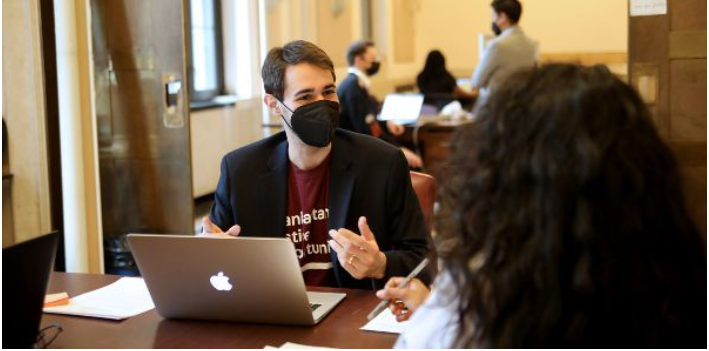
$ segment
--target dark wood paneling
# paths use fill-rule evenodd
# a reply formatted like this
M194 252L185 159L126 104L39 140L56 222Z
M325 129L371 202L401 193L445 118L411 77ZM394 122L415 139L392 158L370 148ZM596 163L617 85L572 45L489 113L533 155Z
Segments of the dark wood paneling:
M702 31L692 30L694 31L675 31L670 33L669 38L669 55L670 59L706 58L707 47L706 43L707 39L706 34L706 30Z
M647 101L659 131L673 150L681 172L686 203L690 214L702 232L706 244L707 215L706 196L707 189L706 180L706 122L707 105L706 18L707 4L706 0L677 0L668 2L668 15L638 17L629 17L629 71L632 85L642 91L642 76L651 77L654 73L647 67L657 67L657 101Z
M122 235L134 232L140 232L190 235L194 233L189 130L189 114L185 65L184 24L183 12L187 0L90 0L91 17L96 117L100 149L99 154L101 189L102 224L106 249L107 271L113 272L113 245L120 246ZM167 105L166 83L168 79L173 84L182 81L175 105Z
M707 23L706 15L707 11L707 0L668 0L670 8L669 15L671 19L671 31L694 30L702 30L706 31Z
M628 45L629 73L630 82L638 82L637 76L640 72L636 66L654 66L658 83L657 92L657 98L655 104L649 107L653 113L653 119L660 134L666 137L669 133L669 121L667 117L669 112L669 87L665 84L669 78L669 63L668 59L669 45L669 39L667 35L670 29L670 22L668 16L644 16L642 17L631 17L629 21ZM650 33L666 33L663 35L654 35ZM634 86L639 90L639 86Z
M707 91L707 59L682 59L682 60L670 60L670 140L706 141L707 109L706 101Z

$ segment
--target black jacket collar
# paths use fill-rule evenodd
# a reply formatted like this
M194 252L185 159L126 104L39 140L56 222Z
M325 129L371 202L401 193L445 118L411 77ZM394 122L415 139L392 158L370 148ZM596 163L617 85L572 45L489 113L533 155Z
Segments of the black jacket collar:
M285 221L280 219L285 218L287 206L287 176L289 160L288 155L288 144L284 131L282 136L276 136L283 139L273 149L267 161L267 171L259 177L263 194L262 212L274 214L263 217L268 218L264 224L266 231L263 235L282 235L285 231ZM338 129L333 140L333 146L331 150L330 165L330 181L329 198L330 228L337 229L344 227L347 219L347 215L356 177L351 168L353 164L353 151L350 144L348 133Z

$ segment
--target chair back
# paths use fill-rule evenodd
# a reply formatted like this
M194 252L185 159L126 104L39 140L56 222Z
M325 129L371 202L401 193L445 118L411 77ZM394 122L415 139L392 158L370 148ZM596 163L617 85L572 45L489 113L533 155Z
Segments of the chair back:
M433 227L433 222L434 206L436 194L436 185L435 178L430 175L412 171L410 173L412 184L416 194L423 213L427 229L430 233Z

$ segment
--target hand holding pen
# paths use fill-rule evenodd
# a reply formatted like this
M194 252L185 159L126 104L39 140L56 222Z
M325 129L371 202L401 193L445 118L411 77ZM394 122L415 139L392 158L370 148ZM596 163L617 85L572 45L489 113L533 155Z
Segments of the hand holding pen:
M388 300L388 306L391 311L396 317L397 321L401 322L409 319L411 315L419 306L423 304L430 294L429 289L419 279L413 279L403 288L398 287L399 283L405 278L395 277L388 281L384 289L377 291L377 297Z
M424 302L430 293L427 287L419 280L415 278L425 267L428 263L428 259L424 259L406 278L398 277L394 277L389 280L384 289L377 291L377 296L384 300L369 314L368 319L372 319L384 310L388 305L392 312L400 322L408 319L413 312Z

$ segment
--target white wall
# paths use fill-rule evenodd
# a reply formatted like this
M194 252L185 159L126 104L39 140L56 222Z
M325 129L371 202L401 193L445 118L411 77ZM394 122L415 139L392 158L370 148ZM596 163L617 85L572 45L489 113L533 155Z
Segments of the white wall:
M542 52L557 53L580 52L627 52L628 34L628 1L622 0L529 0L524 2L526 12L523 16L522 24L530 36L540 40Z
M219 176L221 160L224 155L233 150L263 138L263 129L261 125L261 102L259 98L254 98L237 101L236 106L191 112L190 125L192 160L193 196L198 197L210 194L215 190Z
M627 0L522 0L523 12L520 25L529 36L540 42L540 50L545 53L604 52L627 52ZM477 33L491 33L491 13L489 0L416 0L420 5L415 19L418 24L416 34L417 57L422 63L430 49L440 48L447 57L449 66L454 69L474 69L478 59Z
M45 128L45 109L38 0L2 0L2 27L3 113L8 129L10 170L13 175L12 194L16 242L27 240L45 233L51 230Z

